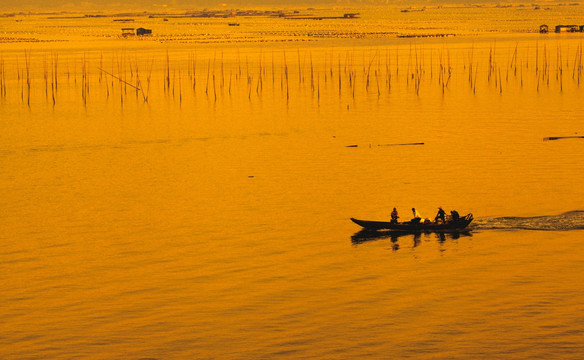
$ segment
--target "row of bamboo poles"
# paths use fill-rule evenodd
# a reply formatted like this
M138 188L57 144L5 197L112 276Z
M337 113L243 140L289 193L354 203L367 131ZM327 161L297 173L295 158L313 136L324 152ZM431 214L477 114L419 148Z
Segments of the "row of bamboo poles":
M152 76L162 73L162 94L182 102L188 90L195 94L201 92L215 100L226 93L230 95L236 91L243 92L249 99L262 93L267 81L273 90L278 88L288 101L291 96L291 90L296 80L299 89L310 89L311 95L319 99L323 90L338 89L338 95L348 94L355 99L357 90L370 94L391 93L393 83L401 81L418 96L422 85L437 82L442 94L449 88L453 76L463 71L471 91L476 93L478 82L484 78L484 86L490 86L503 94L504 84L515 78L522 88L528 75L534 76L537 92L542 85L550 86L550 78L555 78L562 92L566 73L571 73L571 78L579 86L583 76L582 43L578 44L572 54L558 45L554 51L545 44L519 50L518 44L511 50L498 49L496 44L490 44L488 56L478 56L475 47L453 51L446 47L427 49L410 43L409 49L397 48L382 48L365 51L347 50L331 50L317 53L319 61L315 63L313 50L283 50L251 54L231 53L229 61L225 61L225 52L221 50L206 53L190 52L187 58L173 59L168 50L162 58L139 59L139 53L114 53L107 61L101 52L98 58L86 55L65 59L56 52L39 54L42 59L42 67L31 66L33 54L25 50L22 57L15 56L11 65L15 71L9 71L7 59L0 54L0 99L6 99L10 92L20 92L21 101L30 107L32 87L44 87L44 95L47 101L56 106L61 83L74 84L84 105L90 100L90 92L101 91L108 98L117 96L122 104L130 94L148 103L153 82L160 81L160 75ZM297 65L296 73L292 74L290 65ZM16 79L9 79L10 74L16 74ZM42 77L37 73L42 68Z

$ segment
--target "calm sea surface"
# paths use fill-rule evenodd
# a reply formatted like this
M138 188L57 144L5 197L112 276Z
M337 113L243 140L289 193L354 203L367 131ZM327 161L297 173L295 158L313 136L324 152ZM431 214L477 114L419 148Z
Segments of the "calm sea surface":
M229 19L137 18L132 25L153 27L154 36L143 39L118 37L122 25L109 19L52 19L39 15L0 19L0 117L0 359L576 359L584 356L584 185L584 138L543 141L547 137L584 136L582 34L538 34L539 24L582 23L583 6L552 6L551 10L517 7L500 9L430 9L402 14L399 9L359 9L362 19L313 21L255 17ZM395 205L405 221L414 207L431 219L439 206L475 216L471 231L457 234L363 235L349 217L385 221ZM449 37L397 37L397 35L456 34ZM342 10L317 10L317 14L342 15Z

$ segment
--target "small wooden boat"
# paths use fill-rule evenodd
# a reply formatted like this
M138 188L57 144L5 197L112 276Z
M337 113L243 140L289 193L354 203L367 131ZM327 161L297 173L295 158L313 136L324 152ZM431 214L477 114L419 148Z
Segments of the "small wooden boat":
M353 218L350 219L355 223L370 231L388 230L395 231L413 232L414 231L447 231L464 229L473 221L473 215L470 213L456 220L452 220L445 223L428 222L428 223L411 221L405 222L395 222L376 221L360 220Z

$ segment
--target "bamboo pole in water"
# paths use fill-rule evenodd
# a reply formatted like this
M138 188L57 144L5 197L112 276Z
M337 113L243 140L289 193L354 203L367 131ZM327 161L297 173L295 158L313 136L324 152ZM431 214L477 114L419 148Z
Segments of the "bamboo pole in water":
M289 94L289 79L287 62L286 58L286 54L285 49L283 53L284 59L284 66L286 89L286 98L288 102L290 97Z
M55 59L53 56L52 60L51 73L51 95L53 108L56 104L56 102L55 91L56 91L55 86L56 72L57 68L55 64Z
M221 87L220 85L221 89L222 90L224 86L224 54L222 50L221 55Z
M54 75L55 93L59 92L58 91L58 63L59 56L58 58L58 53L54 52L53 54L54 62Z
M166 74L165 81L166 79L165 86L165 92L169 92L170 90L170 61L168 49L167 48L166 55L166 63L165 74Z
M48 67L46 53L43 57L43 78L45 86L45 96L48 100Z
M302 81L302 71L301 64L300 53L300 49L297 49L298 68L298 72L299 86L300 88Z
M315 89L314 80L314 71L313 66L312 51L310 51L310 67L311 85L311 89L313 96L314 94Z
M208 91L210 75L210 59L209 57L208 62L207 73L205 90L205 94L208 95Z
M339 96L343 95L342 94L342 88L341 71L341 62L340 55L339 53L338 60L338 80L339 92Z
M3 55L0 51L0 97L6 97L5 82L5 68Z
M27 104L30 108L31 87L31 80L32 82L30 71L30 63L31 55L29 51L28 54L25 50L25 59L26 73L27 93Z

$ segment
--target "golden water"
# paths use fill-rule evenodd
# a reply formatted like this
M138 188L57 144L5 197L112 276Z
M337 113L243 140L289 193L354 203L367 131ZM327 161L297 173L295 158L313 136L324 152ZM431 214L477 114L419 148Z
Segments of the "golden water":
M0 44L0 73L7 92L0 95L1 283L0 357L4 359L125 359L362 358L469 359L580 358L584 352L584 295L580 277L584 268L583 139L543 141L548 136L583 136L582 34L536 34L539 24L577 23L584 11L580 6L554 6L549 10L525 8L436 9L404 14L397 8L361 9L362 19L323 21L241 18L237 29L226 25L232 19L143 19L141 23L155 30L151 39L122 39L112 18L54 20L39 15L0 19L1 30L13 40ZM430 218L439 206L476 215L474 230L463 234L362 238L349 217L385 220L395 205L406 220L413 206ZM453 33L458 36L443 38L399 38L395 35ZM22 37L46 42L22 42ZM425 145L387 146L408 143Z

